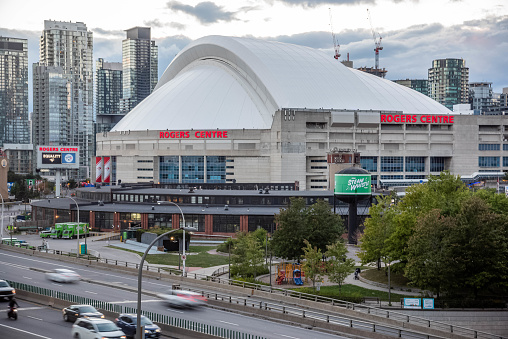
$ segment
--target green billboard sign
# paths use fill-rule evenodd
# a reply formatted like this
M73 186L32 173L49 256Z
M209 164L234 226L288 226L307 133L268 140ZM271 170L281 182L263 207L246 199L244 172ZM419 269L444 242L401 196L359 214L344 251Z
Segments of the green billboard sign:
M334 194L339 195L371 195L371 174L335 174L335 185Z

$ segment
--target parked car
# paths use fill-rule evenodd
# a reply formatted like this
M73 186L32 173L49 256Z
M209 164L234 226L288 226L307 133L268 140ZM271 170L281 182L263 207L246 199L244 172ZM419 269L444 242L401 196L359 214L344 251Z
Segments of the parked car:
M64 269L58 268L50 271L45 274L47 279L57 282L70 283L79 281L81 278L79 274L78 274L74 271L68 269Z
M72 338L81 339L94 339L98 338L105 339L125 339L126 335L112 321L104 319L92 318L81 318L72 325Z
M16 292L14 288L10 286L10 285L7 281L3 280L0 280L0 298L2 299L6 299L10 300L11 298L15 296Z
M136 333L137 323L137 314L120 314L118 318L115 321L116 325L125 333L127 337L134 337ZM142 315L141 316L141 325L145 327L145 338L159 338L161 334L161 329L148 318Z
M70 305L70 306L62 310L63 318L66 321L70 321L74 322L79 318L104 318L104 315L100 312L96 310L93 306L87 305Z
M198 307L204 305L207 299L200 294L195 292L177 289L173 289L166 292L158 295L158 296L166 302L169 306L174 307L187 308L191 308Z

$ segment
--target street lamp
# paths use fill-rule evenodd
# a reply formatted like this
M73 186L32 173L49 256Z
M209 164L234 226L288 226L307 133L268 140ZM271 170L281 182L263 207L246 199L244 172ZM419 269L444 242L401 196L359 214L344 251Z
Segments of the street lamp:
M182 210L179 205L171 201L160 201L156 202L160 205L161 204L165 204L167 203L175 205L179 210L182 216L183 222L183 227L178 227L183 230L183 250L182 259L183 267L182 276L186 276L186 261L185 250L186 246L185 237L185 229L186 225L185 222L185 218Z
M143 337L141 322L141 301L142 279L142 275L143 265L146 257L148 253L151 248L158 240L167 235L181 229L185 232L185 227L180 228L171 230L159 236L153 240L147 248L141 260L140 265L138 271L138 280L137 313L136 337L136 338L140 339L144 338ZM193 231L197 229L192 228L188 228L189 231Z
M75 199L69 196L70 199L75 203L77 210L77 258L79 258L79 254L80 250L79 245L79 206ZM85 248L86 246L86 232L85 234Z
M391 287L390 272L390 268L391 264L389 261L388 266L388 287L389 291L388 289L389 302L389 306L391 306Z

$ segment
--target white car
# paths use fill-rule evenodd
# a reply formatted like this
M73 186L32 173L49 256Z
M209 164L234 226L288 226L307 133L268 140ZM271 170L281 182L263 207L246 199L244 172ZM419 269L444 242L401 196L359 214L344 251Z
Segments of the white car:
M52 281L66 283L70 283L79 281L81 279L80 275L73 271L68 269L62 269L58 268L60 269L54 269L46 273L46 278Z
M79 339L94 339L101 338L122 339L126 339L126 336L115 323L109 320L96 318L79 318L72 326L72 338Z
M189 291L177 289L173 289L166 292L158 295L158 296L166 302L169 306L174 307L188 308L192 308L204 305L207 299L203 296L201 294Z

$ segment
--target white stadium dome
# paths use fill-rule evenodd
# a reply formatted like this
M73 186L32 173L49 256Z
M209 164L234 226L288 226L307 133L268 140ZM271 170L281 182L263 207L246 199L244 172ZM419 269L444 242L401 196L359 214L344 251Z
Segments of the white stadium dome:
M423 94L395 83L345 66L331 56L319 50L296 45L247 38L208 36L194 41L181 51L170 64L159 81L154 92L138 105L115 126L112 131L207 129L271 129L274 112L284 108L395 111L405 114L451 114L450 110Z

